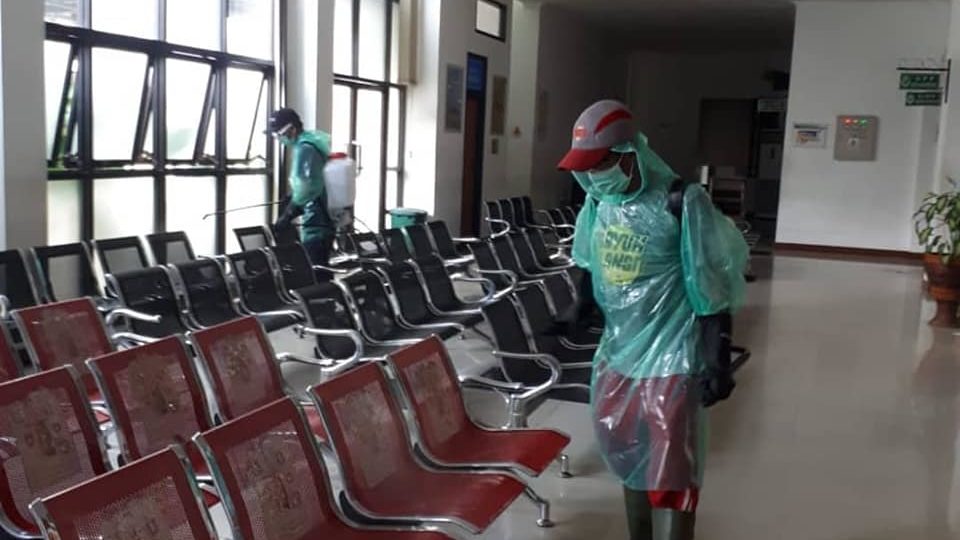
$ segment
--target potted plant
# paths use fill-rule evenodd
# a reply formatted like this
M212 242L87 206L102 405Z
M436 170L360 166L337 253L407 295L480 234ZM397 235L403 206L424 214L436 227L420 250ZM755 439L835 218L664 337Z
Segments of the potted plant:
M924 264L929 285L929 294L937 303L937 314L929 323L934 326L957 327L960 302L960 187L954 179L948 179L953 190L943 193L929 193L924 199L914 216L917 238L924 250Z

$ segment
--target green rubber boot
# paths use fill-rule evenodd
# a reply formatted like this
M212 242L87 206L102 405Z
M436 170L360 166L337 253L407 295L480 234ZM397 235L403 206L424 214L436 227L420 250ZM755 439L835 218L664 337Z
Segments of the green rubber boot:
M674 510L658 509L653 509L653 536L654 540L693 540L695 527L696 513L682 512Z
M653 517L652 510L647 492L643 491L637 491L624 487L624 494L628 527L630 540L653 540Z

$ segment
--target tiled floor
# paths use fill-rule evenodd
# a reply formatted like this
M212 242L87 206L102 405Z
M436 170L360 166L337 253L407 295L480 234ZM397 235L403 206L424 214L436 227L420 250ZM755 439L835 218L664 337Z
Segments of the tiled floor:
M925 324L932 307L922 300L919 268L791 258L756 264L771 275L750 286L748 304L737 319L737 341L753 349L753 360L742 370L734 399L713 409L709 461L698 526L698 540L941 540L960 538L960 514L955 462L959 417L957 409L960 390L960 339L948 331L933 331ZM554 504L555 529L537 529L533 505L521 500L508 510L482 538L502 540L539 539L626 540L620 488L597 456L586 406L549 402L535 414L532 424L558 428L574 436L570 451L576 479L562 480L553 469L531 484ZM481 340L450 342L459 369L474 371L494 362ZM481 419L496 421L504 405L487 395L471 394L471 407ZM288 374L293 381L304 382L314 374L303 371ZM288 350L293 346L282 336L277 349Z

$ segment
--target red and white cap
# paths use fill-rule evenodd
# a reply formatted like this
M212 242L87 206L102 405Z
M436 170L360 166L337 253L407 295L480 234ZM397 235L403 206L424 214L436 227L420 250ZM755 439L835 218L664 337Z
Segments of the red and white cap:
M631 141L635 134L632 112L622 103L615 100L602 100L588 107L580 116L576 122L573 132L571 149L557 166L562 171L588 171L605 158L613 147Z

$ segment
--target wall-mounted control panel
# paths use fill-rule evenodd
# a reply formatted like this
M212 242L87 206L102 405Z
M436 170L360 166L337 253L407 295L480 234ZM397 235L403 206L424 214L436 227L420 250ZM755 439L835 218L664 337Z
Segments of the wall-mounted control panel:
M875 116L856 116L844 115L837 118L836 138L834 156L836 161L875 161L877 156L877 143L879 127L879 118Z

